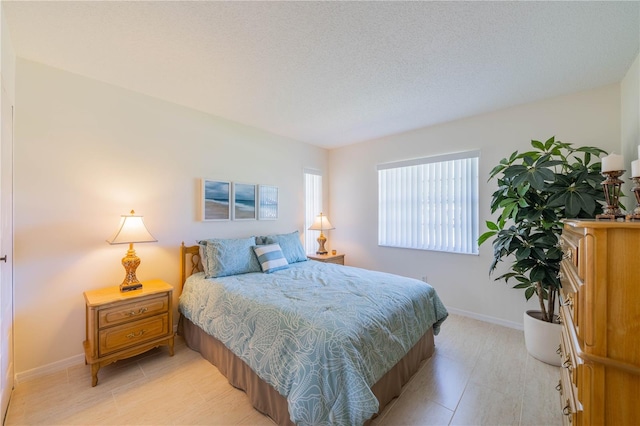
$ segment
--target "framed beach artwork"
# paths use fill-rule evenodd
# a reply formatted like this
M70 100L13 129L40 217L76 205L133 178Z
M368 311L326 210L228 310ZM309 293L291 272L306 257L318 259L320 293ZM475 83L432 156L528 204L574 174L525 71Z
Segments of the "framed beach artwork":
M239 183L233 182L233 220L256 220L257 204L256 206L257 185L253 184Z
M259 220L274 220L278 218L278 187L269 185L259 185L258 195L259 205Z
M216 180L202 179L202 220L207 221L223 221L230 220L231 216L231 184L227 181L220 181Z

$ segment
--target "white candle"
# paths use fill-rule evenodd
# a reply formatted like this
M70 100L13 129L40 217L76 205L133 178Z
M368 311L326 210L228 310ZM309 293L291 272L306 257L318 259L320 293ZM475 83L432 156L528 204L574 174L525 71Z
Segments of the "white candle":
M640 177L640 159L632 161L631 166L632 171L631 176L632 177Z
M624 169L624 160L622 155L615 154L611 154L602 158L602 172L619 171Z

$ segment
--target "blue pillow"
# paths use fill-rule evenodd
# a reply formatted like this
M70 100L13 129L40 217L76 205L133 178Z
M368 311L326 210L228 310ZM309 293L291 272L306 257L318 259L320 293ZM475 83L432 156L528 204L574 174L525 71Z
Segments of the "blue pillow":
M255 237L242 239L212 239L200 241L199 244L204 246L204 251L203 265L206 278L213 278L252 272L261 272L260 266L253 251L253 247L255 244Z
M266 245L256 246L253 248L257 257L258 261L263 272L270 273L279 270L288 268L288 263L281 250L281 247L277 244Z
M280 234L263 237L265 244L279 244L286 259L289 264L308 260L306 254L300 240L300 236L298 230L288 234Z

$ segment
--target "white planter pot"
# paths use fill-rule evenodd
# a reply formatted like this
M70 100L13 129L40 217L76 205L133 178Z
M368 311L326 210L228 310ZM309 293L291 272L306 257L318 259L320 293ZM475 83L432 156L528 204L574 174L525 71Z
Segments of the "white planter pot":
M527 350L532 356L541 361L556 366L560 366L561 360L557 351L560 344L561 336L561 324L557 323L551 323L541 320L541 315L540 311L531 310L524 312L524 330L525 342Z

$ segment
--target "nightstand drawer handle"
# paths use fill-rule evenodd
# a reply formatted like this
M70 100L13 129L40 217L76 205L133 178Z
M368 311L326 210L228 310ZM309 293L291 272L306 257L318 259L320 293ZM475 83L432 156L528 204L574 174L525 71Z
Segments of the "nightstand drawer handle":
M137 333L129 333L129 334L125 336L130 339L133 338L140 337L147 331L143 329L144 330L141 330Z
M147 312L148 308L146 307L141 307L138 312L133 311L129 312L129 316L133 316L142 314L146 312Z

